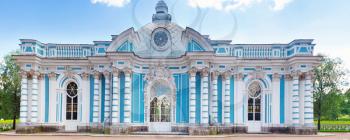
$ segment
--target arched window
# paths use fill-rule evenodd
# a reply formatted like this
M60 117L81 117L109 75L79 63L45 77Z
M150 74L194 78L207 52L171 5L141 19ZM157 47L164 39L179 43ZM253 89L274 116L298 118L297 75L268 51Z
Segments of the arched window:
M156 97L151 101L150 106L150 122L170 122L170 112L171 114L170 107L170 103L165 96L162 100L158 100Z
M248 91L248 97L249 95L248 104L248 120L251 121L260 121L261 119L261 94L262 90L260 84L256 82L255 82L250 85L249 84Z
M78 97L77 99L78 92L78 88L76 83L72 82L67 85L66 93L67 91L66 106L66 120L77 120L78 104Z

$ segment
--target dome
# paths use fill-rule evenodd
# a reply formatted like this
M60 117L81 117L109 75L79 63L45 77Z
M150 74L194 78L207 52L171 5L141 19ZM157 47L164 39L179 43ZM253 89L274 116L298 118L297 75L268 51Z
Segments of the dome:
M161 1L157 1L159 2L157 3L155 8L156 12L157 13L153 14L152 21L155 22L171 22L171 16L172 15L168 14L168 8L166 3L162 0L159 0Z

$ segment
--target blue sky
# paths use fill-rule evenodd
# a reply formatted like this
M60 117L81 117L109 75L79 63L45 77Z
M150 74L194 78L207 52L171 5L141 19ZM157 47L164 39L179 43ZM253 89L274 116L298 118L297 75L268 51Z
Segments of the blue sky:
M210 34L212 39L232 39L234 43L288 43L294 39L305 38L310 38L315 39L316 47L316 53L321 53L329 55L333 57L339 57L344 60L347 68L350 69L350 49L349 45L350 37L350 0L314 0L165 0L173 17L174 21L184 27L188 26L193 28L204 34ZM9 52L19 48L19 38L25 38L36 39L45 43L91 43L95 40L109 40L111 34L117 34L131 27L137 28L151 21L152 16L155 4L158 0L1 0L0 9L0 56L3 56Z

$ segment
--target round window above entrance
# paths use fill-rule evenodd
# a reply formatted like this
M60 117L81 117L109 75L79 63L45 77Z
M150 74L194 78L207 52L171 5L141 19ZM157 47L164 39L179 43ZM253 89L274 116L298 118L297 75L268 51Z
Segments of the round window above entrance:
M257 82L253 82L255 83L250 84L248 88L248 91L249 97L254 98L256 98L260 96L262 88L261 90L261 88L260 84Z
M77 92L78 88L76 83L72 82L68 84L67 87L67 93L70 97L74 97L77 96Z

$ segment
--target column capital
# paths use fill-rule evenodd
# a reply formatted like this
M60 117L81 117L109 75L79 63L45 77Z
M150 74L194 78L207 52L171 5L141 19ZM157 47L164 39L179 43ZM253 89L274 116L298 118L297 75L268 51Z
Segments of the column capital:
M243 74L242 73L239 73L235 74L235 77L237 81L242 79L243 78Z
M196 72L197 72L197 68L193 67L187 72L191 75L189 76L195 76Z
M301 74L301 72L299 71L294 71L296 72L292 72L291 74L293 78L294 79L299 79L299 78Z
M108 78L110 76L110 72L106 70L103 72L103 75L106 77L104 78Z
M273 80L278 79L282 78L280 77L282 76L278 73L274 73L273 76Z
M292 80L293 78L291 74L286 74L285 76L286 80Z
M21 69L20 74L22 78L27 78L28 76L28 72L26 71L22 71Z
M87 80L89 76L89 73L83 72L81 75L83 80Z
M37 80L41 80L44 79L45 75L46 74L40 73L37 78L39 79Z
M217 80L218 76L219 76L219 72L217 71L212 71L211 74L213 80Z
M41 73L33 70L32 70L28 73L32 76L38 78L38 77L40 74Z
M119 69L114 67L113 66L112 71L114 77L119 77L119 73L122 71Z
M132 74L132 69L130 68L124 68L123 71L125 74Z
M94 76L95 79L99 79L101 74L99 73L101 72L95 71L93 72Z
M206 77L207 76L208 77L209 72L209 68L203 68L201 71L201 77Z
M227 71L222 74L224 79L226 80L230 79L231 75L231 72L229 71Z
M305 75L306 79L311 80L309 79L313 79L315 75L314 71L307 71L309 72L305 72Z

